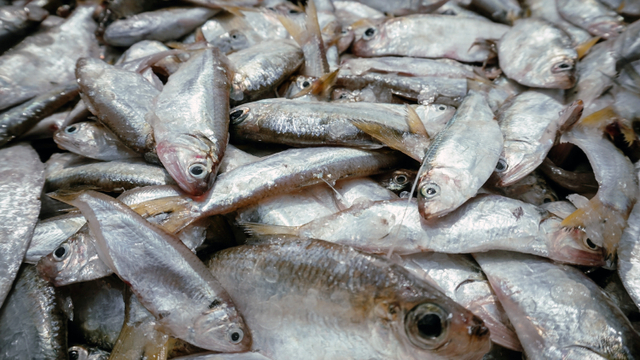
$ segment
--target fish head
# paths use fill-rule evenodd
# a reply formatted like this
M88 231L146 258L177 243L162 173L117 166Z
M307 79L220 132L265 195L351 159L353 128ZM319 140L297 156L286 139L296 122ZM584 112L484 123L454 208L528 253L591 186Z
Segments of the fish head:
M590 239L586 233L579 228L566 228L561 225L561 219L554 216L543 220L541 226L546 234L549 250L549 258L559 262L588 266L601 266L605 265L605 252L603 248Z
M405 305L399 337L409 352L414 354L413 358L432 358L437 354L437 358L448 359L477 359L490 350L491 344L489 330L480 318L448 298L443 296L438 298L424 299L420 302L410 302Z
M190 194L196 196L201 195L209 189L215 179L220 159L216 159L214 150L214 146L205 136L201 136L185 134L180 134L170 141L164 141L157 144L156 150L158 157L165 168L181 189Z
M617 19L618 21L613 20L608 17L605 17L600 21L592 23L587 29L589 33L595 36L599 36L604 39L608 39L615 38L625 30L625 26L622 23L622 16Z
M354 30L350 27L345 27L347 28L343 28L338 36L337 45L338 51L339 53L343 53L345 51L350 47L353 42L355 38L355 34Z
M40 259L36 266L41 277L57 286L62 286L84 280L84 275L91 272L91 267L86 266L92 261L88 256L91 252L87 250L87 246L94 246L82 241L82 237L87 235L81 230L61 244L50 254ZM95 257L94 261L98 260L97 255L94 250Z
M431 170L421 177L417 189L418 208L422 217L427 220L443 216L454 210L475 194L475 192L471 193L469 189L473 188L472 183L474 181L463 173L453 173L441 168Z
M355 37L357 40L353 43L352 50L353 54L361 57L376 56L380 50L382 50L388 46L392 41L386 32L386 27L380 22L368 22L365 26L356 28L356 24L353 25L355 29Z
M504 187L514 184L535 170L542 162L546 156L546 152L538 147L526 141L512 140L505 140L503 152L497 163L494 173L498 179L498 186Z
M100 150L98 142L102 140L102 139L96 137L95 126L97 125L87 122L75 123L55 132L53 138L57 145L62 148L73 152L85 154L94 154Z
M232 302L228 301L220 301L216 299L194 321L193 329L190 333L190 337L189 341L195 345L207 349L225 352L242 352L250 350L252 339L249 330L245 324L243 319L233 306L227 306Z

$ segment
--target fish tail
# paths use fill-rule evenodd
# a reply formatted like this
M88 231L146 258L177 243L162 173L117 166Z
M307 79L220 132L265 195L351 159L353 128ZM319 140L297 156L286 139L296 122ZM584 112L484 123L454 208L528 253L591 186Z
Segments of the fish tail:
M288 235L299 236L299 227L291 226L276 225L266 224L251 222L246 222L240 224L248 235L254 236L273 235Z
M592 38L591 38L582 43L578 44L575 48L576 51L578 55L578 59L582 59L588 52L601 38L602 37L597 36Z

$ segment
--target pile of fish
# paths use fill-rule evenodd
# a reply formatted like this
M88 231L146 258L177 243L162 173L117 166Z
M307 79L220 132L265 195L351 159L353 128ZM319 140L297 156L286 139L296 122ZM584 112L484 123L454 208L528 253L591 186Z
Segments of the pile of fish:
M0 271L0 359L157 359L260 360L319 359L640 359L640 162L640 20L640 0L309 0L299 3L282 0L0 0Z

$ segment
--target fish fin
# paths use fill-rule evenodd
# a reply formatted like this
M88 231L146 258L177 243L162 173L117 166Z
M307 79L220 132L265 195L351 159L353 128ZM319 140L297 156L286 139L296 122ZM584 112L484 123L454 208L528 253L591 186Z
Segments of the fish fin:
M202 30L202 27L198 27L198 29L197 27L194 33L195 41L196 42L206 42L206 38Z
M343 196L335 188L330 182L323 178L322 180L333 192L333 197L334 203L339 210L339 211L343 211L347 209L348 209L347 203Z
M299 227L292 226L276 225L266 224L251 222L246 222L239 224L244 230L246 234L253 236L272 235L288 235L299 236Z
M474 91L480 93L488 93L491 87L493 87L492 83L489 81L485 79L486 81L475 78L473 79L467 78L467 87L468 91Z
M85 191L79 191L65 190L61 189L54 192L48 193L46 195L55 200L57 200L70 205L75 206L72 202Z
M339 69L336 70L317 79L313 81L312 85L302 90L293 96L292 95L292 99L298 98L307 95L313 95L318 97L327 98L329 94L336 82Z
M521 18L520 15L519 17L515 11L509 11L506 17L507 20L512 24L517 20Z
M589 128L603 128L612 123L618 117L611 106L608 106L587 116L583 118L579 121L579 125Z
M407 115L405 119L409 128L411 133L419 135L424 137L428 139L429 136L424 124L417 113L416 113L415 109L408 104L406 104Z
M193 222L198 218L190 210L190 199L177 196L173 196L149 201L129 206L134 210L134 211L145 218L159 214L166 213L170 214L168 218L162 222L161 227L166 231L174 234L180 231Z
M320 26L318 20L317 11L314 0L308 0L307 5L305 9L305 13L307 17L306 20L306 30L310 33L312 33L322 39Z
M618 123L620 131L623 136L625 143L630 147L635 141L637 137L636 133L635 132L632 127L622 123Z
M367 134L391 148L402 152L418 161L422 161L423 155L425 154L417 154L405 144L403 133L376 123L354 120L352 118L351 123L359 129Z
M561 133L567 131L575 125L581 117L584 107L584 103L580 100L576 100L570 104L564 109L560 112L560 123L561 125L559 129Z
M582 59L589 51L601 38L602 37L597 36L592 38L591 38L582 43L578 44L575 48L576 51L578 55L578 59Z
M486 50L490 53L487 58L483 63L483 69L488 62L496 58L498 53L497 49L499 40L498 39L494 39L476 38L476 39L469 48L468 51L477 46Z
M617 13L623 12L622 11L624 8L626 4L625 0L623 0L619 6L616 10Z
M307 41L309 36L305 28L304 28L290 18L284 15L278 13L276 15L289 34L293 37L297 44L302 47Z

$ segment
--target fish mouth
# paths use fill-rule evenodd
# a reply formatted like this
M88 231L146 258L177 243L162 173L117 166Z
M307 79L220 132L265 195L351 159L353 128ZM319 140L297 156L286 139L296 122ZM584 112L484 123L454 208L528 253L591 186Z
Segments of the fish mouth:
M600 36L604 39L608 39L616 37L625 30L625 26L613 21L603 21L594 24L588 27L588 32L596 36Z

